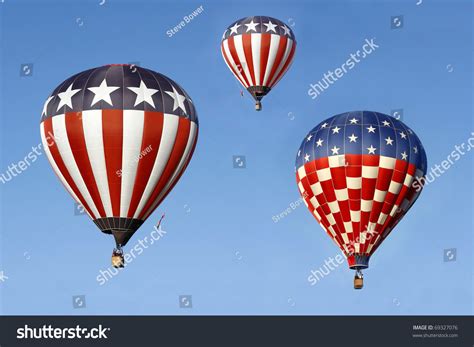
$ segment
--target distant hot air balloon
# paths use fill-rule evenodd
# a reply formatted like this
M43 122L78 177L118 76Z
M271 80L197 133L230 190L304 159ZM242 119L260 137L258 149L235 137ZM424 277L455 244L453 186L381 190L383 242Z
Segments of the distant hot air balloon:
M337 244L347 257L350 268L356 270L354 288L361 289L363 284L361 270L368 267L370 257L410 208L418 197L422 188L422 178L426 173L427 163L425 151L419 139L413 131L399 120L381 113L365 111L358 111L340 114L325 120L311 130L302 143L297 154L296 163L296 177L299 190L308 208L327 233Z
M222 38L221 47L222 54L226 63L233 74L255 99L257 111L261 110L261 99L278 83L290 66L294 56L296 45L295 37L290 27L279 20L271 17L261 16L254 16L240 19L229 26L225 31Z
M71 195L84 209L101 231L114 236L116 244L112 259L115 267L123 267L123 255L121 247L125 245L135 232L164 199L177 182L191 159L198 137L198 120L193 101L179 85L162 74L133 65L107 65L79 73L62 82L47 99L44 105L40 124L42 141L48 159L56 174Z

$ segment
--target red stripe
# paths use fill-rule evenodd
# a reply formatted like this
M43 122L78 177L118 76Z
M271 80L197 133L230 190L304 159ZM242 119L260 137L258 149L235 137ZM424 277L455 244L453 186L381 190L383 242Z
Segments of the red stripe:
M232 71L234 75L236 76L241 83L245 88L245 83L243 79L239 76L238 72L233 68L233 63L232 65L229 59L230 59L227 55L224 49L224 45L222 43L221 48L221 50L224 58L227 64Z
M155 201L172 176L176 169L181 159L185 149L189 135L190 131L190 122L187 118L179 117L179 120L177 132L173 148L171 152L169 160L164 169L162 174L157 183L153 191L153 192L140 213L138 218L142 220L147 211L154 205Z
M70 175L63 161L56 143L54 139L54 133L52 123L53 118L48 118L43 122L44 126L44 136L52 142L48 143L49 150L54 161L59 170L69 186L75 194L79 200L82 205L94 219L94 214L86 202L74 181Z
M293 44L289 55L288 56L286 61L282 69L279 73L278 76L273 82L270 87L272 87L278 83L288 69L293 60L294 55L296 46L296 44L293 40Z
M287 43L288 41L287 37L280 37L279 42L279 44L276 56L269 76L266 82L268 87L270 87L270 83L274 77L275 73L283 59L286 48Z
M253 64L252 49L251 34L243 34L242 37L243 46L244 52L252 81L252 85L254 86L256 85L256 81Z
M91 163L88 154L85 139L82 118L82 112L71 112L65 114L65 122L67 135L72 152L73 155L78 168L90 195L99 213L100 217L106 217L106 215L100 195L92 169Z
M261 42L260 63L260 83L263 85L264 78L268 61L268 59L270 48L271 38L271 34L261 34Z
M152 151L150 154L145 156L139 161L131 200L127 215L128 219L133 217L149 180L159 149L162 136L164 117L163 113L145 111L144 117L143 136L141 147L141 151L151 145Z
M245 74L244 72L244 68L238 57L234 42L234 38L232 35L228 40L229 48L232 58L237 67L240 67L241 74L247 85L251 85L247 79Z
M102 110L103 115L102 120L103 134L104 152L107 171L107 175L113 214L114 217L120 217L121 181L122 158L123 142L123 110Z

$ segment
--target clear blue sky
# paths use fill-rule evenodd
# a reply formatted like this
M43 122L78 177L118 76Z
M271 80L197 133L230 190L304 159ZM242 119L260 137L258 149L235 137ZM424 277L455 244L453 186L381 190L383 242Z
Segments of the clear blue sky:
M472 314L473 265L472 204L473 151L464 155L452 168L425 189L417 203L371 259L371 266L365 273L365 288L359 292L352 289L353 271L342 265L313 287L307 280L311 270L320 267L328 257L334 257L339 251L303 205L277 223L271 219L299 198L294 175L294 158L304 135L324 118L350 110L371 110L387 113L394 109L404 108L404 122L417 132L426 149L429 167L441 162L454 150L454 145L467 141L473 128L472 3L465 1L399 1L307 1L171 2L107 0L101 7L100 1L5 1L0 4L2 26L1 69L1 173L27 155L40 141L39 121L43 103L53 88L72 74L103 64L137 62L172 78L185 88L196 104L201 126L196 152L184 176L166 200L136 234L130 245L149 234L162 212L166 211L163 239L148 248L121 273L101 287L96 280L99 270L109 266L113 238L103 235L86 216L75 216L73 201L53 173L44 155L8 184L1 184L0 269L9 278L0 284L1 314L396 314ZM221 57L219 45L223 30L236 19L253 15L269 15L292 25L298 42L294 64L279 85L264 99L262 112L256 114L251 98L240 96L240 88ZM367 39L374 38L379 48L313 101L307 94L310 83L318 82L326 71L341 66ZM170 39L165 32L202 4L204 11ZM247 169L233 169L232 155L246 155ZM192 295L193 309L179 309L178 295ZM86 309L72 308L72 295L86 295ZM391 16L404 15L403 29L390 30ZM443 251L449 248L457 248L457 261L443 262ZM34 63L32 77L20 77L20 64Z

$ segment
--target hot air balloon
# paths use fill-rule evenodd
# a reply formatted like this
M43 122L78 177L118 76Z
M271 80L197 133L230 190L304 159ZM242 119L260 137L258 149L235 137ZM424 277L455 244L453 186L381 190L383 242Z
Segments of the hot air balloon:
M290 66L294 56L296 45L295 37L290 27L279 20L271 17L261 16L254 16L240 19L229 26L225 31L222 37L221 48L223 57L230 70L256 101L256 111L261 110L261 99L278 83Z
M307 207L328 234L345 254L350 268L356 270L353 288L360 289L363 285L362 269L368 268L371 256L415 202L422 189L423 178L426 173L427 163L425 151L417 135L401 121L382 113L366 111L357 111L340 114L325 120L310 131L303 141L298 151L296 161L296 175L297 185Z
M154 71L133 65L107 65L78 73L63 82L49 95L44 105L40 124L41 136L46 155L54 171L67 190L81 206L102 232L113 235L116 244L111 261L115 267L123 267L123 248L137 230L169 193L184 172L192 156L198 136L198 119L194 105L190 97L177 83L165 76Z

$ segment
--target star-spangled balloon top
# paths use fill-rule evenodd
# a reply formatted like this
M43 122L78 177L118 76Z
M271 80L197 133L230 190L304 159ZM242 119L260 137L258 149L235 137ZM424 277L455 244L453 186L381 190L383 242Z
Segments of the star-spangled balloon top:
M266 34L264 33L285 36L295 41L295 37L293 32L290 26L277 19L271 17L265 16L253 16L240 19L231 24L225 31L222 37L222 41L232 36L244 34L248 34L257 33Z
M296 169L313 160L333 156L342 156L347 154L383 156L405 161L413 165L425 174L427 167L426 153L421 142L413 130L395 118L381 113L369 111L354 111L340 114L327 119L312 129L303 141L297 153L296 162Z
M69 78L62 83L53 91L44 104L41 118L41 122L48 118L69 112L77 112L98 109L141 110L167 113L187 118L198 123L196 111L191 98L176 82L161 74L132 64L112 64L84 71Z

